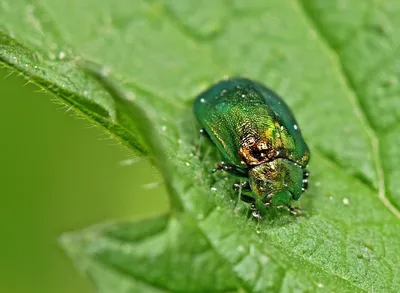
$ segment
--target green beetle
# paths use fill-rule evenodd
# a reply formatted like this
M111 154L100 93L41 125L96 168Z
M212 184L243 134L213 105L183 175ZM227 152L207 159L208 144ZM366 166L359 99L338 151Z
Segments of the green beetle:
M245 182L233 184L234 190L240 191L242 200L252 203L257 215L264 216L268 207L285 206L289 207L291 200L298 200L303 192L307 189L309 173L306 169L310 156L310 151L302 136L298 125L290 109L278 95L261 84L244 78L235 78L233 79L220 81L203 92L198 96L194 104L194 112L203 129L201 131L209 137L217 147L227 161L218 164L215 170L223 170L238 176L248 178Z

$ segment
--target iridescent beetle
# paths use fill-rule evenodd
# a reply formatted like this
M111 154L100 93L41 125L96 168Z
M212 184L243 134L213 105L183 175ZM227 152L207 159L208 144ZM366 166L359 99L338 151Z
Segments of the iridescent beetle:
M241 199L252 204L258 215L263 216L269 207L284 206L290 207L291 200L298 200L303 192L307 189L309 173L306 169L310 156L310 151L302 136L298 125L290 109L279 96L261 84L244 78L236 78L228 80L223 80L212 86L197 97L194 106L195 115L203 128L202 132L209 136L227 161L221 162L214 171L223 170L238 176L248 178L245 182L233 184L234 190L241 193Z

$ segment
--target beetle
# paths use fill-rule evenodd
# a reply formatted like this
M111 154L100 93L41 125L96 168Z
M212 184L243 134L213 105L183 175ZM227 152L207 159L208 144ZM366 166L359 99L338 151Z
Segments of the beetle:
M208 136L222 154L225 160L217 165L213 171L223 170L237 176L246 178L245 182L238 182L233 184L234 191L239 192L242 200L251 203L257 217L263 217L267 212L268 208L283 206L290 208L290 201L299 199L303 192L307 189L309 173L306 168L310 158L310 150L304 140L297 122L292 112L284 101L274 92L258 82L245 78L238 77L218 82L197 96L194 105L194 113L202 128L201 132Z

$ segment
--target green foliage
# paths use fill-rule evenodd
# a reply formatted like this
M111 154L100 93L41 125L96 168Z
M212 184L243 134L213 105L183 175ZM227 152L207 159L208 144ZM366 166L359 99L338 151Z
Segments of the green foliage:
M305 0L249 1L159 1L3 0L0 4L0 61L65 102L108 131L138 154L149 156L162 172L170 194L171 212L168 216L139 223L111 224L64 236L61 242L96 285L99 292L295 292L397 292L400 287L400 207L399 178L400 150L398 62L400 34L399 1L346 1ZM208 172L218 158L214 149L200 138L191 109L194 98L205 87L227 75L241 75L263 82L283 96L295 113L311 151L310 188L299 203L308 213L303 217L292 217L282 210L274 211L259 225L246 217L247 206L232 199L231 178L213 177Z

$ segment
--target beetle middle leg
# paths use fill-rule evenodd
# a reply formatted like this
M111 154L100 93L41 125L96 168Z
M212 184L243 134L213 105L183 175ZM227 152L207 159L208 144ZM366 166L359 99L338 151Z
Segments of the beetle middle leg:
M208 134L204 128L201 128L199 131L201 135L205 137L210 140L211 140L211 138L209 134Z
M224 163L226 162L221 162L216 165L216 166L217 167L212 170L212 173L214 173L220 170L225 171L231 174L241 177L248 177L248 171L245 169L240 168L234 165L228 164Z

